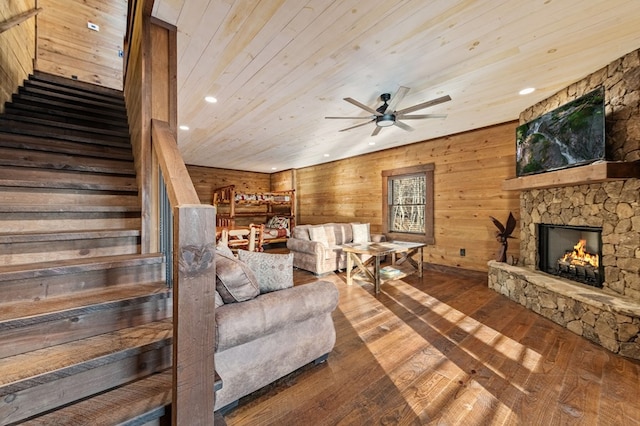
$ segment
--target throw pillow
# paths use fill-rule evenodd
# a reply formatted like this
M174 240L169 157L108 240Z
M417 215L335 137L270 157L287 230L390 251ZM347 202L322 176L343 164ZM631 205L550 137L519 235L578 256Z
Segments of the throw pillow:
M260 291L260 293L265 293L293 287L293 253L285 254L279 254L260 252L254 252L242 250L238 250L238 256L241 261L246 263L256 276Z
M364 224L352 224L353 239L353 243L366 243L370 241L369 228L369 224L368 223Z
M224 303L240 302L252 299L260 294L258 283L256 277L249 267L238 259L232 256L230 257L225 255L218 251L215 256L216 268L216 290L220 295Z
M308 229L309 234L311 241L322 243L328 249L329 245L326 233L324 226L313 226Z
M234 255L230 248L225 244L219 241L216 245L216 253L220 253L228 257L234 257Z

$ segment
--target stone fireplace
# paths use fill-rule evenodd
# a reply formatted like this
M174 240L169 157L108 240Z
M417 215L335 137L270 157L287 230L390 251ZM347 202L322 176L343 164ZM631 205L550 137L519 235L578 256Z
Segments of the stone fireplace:
M489 287L578 334L616 353L640 360L640 53L635 51L520 114L520 121L524 123L601 85L605 86L606 112L607 156L611 161L508 180L503 185L504 190L520 190L520 258L518 266L489 261ZM597 268L589 268L597 276L597 284L578 282L571 277L551 271L564 251L572 251L581 239L591 253L599 256ZM564 230L550 242L544 240L560 228Z

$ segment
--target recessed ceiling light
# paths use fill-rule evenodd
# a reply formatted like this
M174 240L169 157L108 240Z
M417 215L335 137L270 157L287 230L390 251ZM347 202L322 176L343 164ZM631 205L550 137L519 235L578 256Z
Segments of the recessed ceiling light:
M189 126L184 125L180 125L179 128L181 130L189 130Z
M331 155L327 154L324 154L324 157L328 157Z
M526 95L534 92L535 90L535 88L530 87L520 90L519 93L521 95Z
M271 167L271 170L277 170L277 168L275 167Z
M375 142L369 142L370 147L371 146L375 145Z
M212 103L216 103L217 101L217 99L215 97L211 96L206 96L205 99L206 102Z

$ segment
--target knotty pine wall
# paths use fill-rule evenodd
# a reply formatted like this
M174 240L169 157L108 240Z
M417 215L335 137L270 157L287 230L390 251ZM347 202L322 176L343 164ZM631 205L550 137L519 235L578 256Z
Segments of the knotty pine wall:
M33 61L35 57L36 39L36 18L32 17L0 34L0 113L4 112L4 103L10 100L12 95L33 70ZM12 0L0 2L0 22L5 22L25 12L32 10L36 7L35 0Z
M433 264L482 271L487 271L487 261L494 258L500 244L495 239L495 228L488 216L493 216L505 223L510 211L519 221L519 191L502 191L501 181L515 176L515 129L517 125L515 121L494 126L320 165L271 174L271 190L289 189L293 186L296 190L298 224L317 224L329 222L369 222L373 233L382 229L382 184L381 171L427 163L435 163L435 244L426 248L423 261ZM269 174L245 172L194 166L187 166L202 203L210 203L212 188L233 184L247 191L269 190ZM512 239L508 253L516 257L519 255L519 241ZM460 248L466 249L466 257L459 256Z
M38 0L38 4L43 10L38 16L37 70L71 78L74 74L79 80L117 89L123 90L123 59L118 56L118 50L123 48L123 40L126 29L127 0ZM99 32L88 29L86 25L89 21L99 26Z

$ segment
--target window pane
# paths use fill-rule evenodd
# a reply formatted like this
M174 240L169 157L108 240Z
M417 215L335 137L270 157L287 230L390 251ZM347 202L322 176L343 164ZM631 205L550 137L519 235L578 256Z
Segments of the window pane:
M390 227L392 232L419 233L425 233L424 223L425 223L424 219L425 209L424 205L397 205L395 206L391 206L391 220Z
M425 190L426 180L424 175L422 176L417 176L392 179L392 205L420 204L425 205Z

